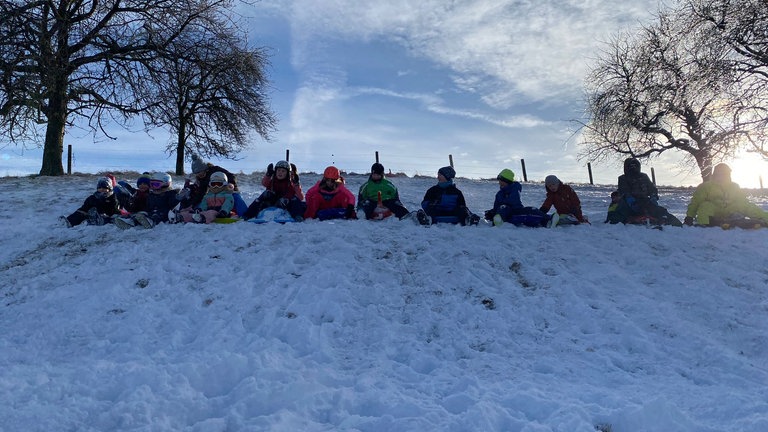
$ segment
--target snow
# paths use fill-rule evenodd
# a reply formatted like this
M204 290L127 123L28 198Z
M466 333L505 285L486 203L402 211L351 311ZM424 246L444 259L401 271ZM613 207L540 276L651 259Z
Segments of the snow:
M96 176L0 178L0 191L7 204L0 211L2 248L0 252L0 431L460 431L765 432L768 428L768 269L766 265L768 230L666 228L662 231L642 227L603 224L610 186L574 185L593 225L549 229L440 226L424 227L396 220L316 222L296 224L162 225L152 230L120 230L113 226L63 228L56 219L75 210L95 187ZM457 180L472 209L479 213L491 206L497 182ZM434 179L393 178L407 207L414 209ZM693 189L663 189L661 203L681 219ZM239 176L243 196L249 202L261 192L258 175ZM524 184L523 203L537 207L545 198L542 184ZM347 184L355 192L365 177L351 176ZM766 194L756 193L755 202L768 209ZM305 186L314 181L313 175L303 176Z

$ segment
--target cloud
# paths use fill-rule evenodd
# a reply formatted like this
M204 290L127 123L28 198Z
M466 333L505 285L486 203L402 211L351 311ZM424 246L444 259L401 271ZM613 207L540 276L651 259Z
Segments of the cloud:
M573 0L546 0L537 2L480 0L456 2L441 0L410 1L322 0L297 0L292 3L291 23L294 32L296 59L300 63L308 60L307 50L314 51L319 39L389 40L404 46L413 54L449 68L456 73L456 85L466 89L467 82L474 82L473 90L479 93L487 104L498 109L505 109L516 104L521 98L542 101L552 98L571 97L580 92L583 77L588 65L588 60L595 52L600 41L605 40L620 28L648 19L657 2L644 0L630 4L608 0L579 1Z

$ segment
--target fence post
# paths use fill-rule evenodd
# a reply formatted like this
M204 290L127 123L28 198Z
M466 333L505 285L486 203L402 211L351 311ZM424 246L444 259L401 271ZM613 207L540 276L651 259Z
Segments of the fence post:
M67 174L70 175L72 174L72 144L68 145L67 160Z
M521 159L521 163L523 176L523 181L526 182L528 181L527 176L526 168L524 159Z
M653 167L651 167L651 171L652 181L655 186L656 184L655 171Z
M761 176L759 176L759 182L761 191L763 188L763 177Z
M593 175L591 165L590 161L589 163L588 161L587 165L589 177L589 181L590 185L594 185L593 179Z
M452 168L454 168L453 158L451 154L449 154L449 163Z
M286 149L286 159L285 157L286 162L289 162L290 161L289 156L289 149Z
M379 163L379 152L377 151L375 151L375 162L378 163Z

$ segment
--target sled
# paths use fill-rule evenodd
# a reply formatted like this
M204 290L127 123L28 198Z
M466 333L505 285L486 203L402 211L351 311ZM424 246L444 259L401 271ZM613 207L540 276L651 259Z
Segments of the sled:
M248 220L248 222L259 224L262 224L270 222L280 223L280 224L297 222L290 214L287 210L277 207L267 207L259 212L259 214L254 218Z
M383 205L382 196L381 191L377 191L377 200L378 198L377 207L373 211L373 216L370 220L378 221L383 220L393 215L393 212L388 208Z

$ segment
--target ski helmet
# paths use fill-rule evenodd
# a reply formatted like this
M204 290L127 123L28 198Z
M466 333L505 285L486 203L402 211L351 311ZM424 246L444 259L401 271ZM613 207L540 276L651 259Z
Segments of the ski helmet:
M291 170L290 164L286 161L285 160L281 160L276 163L274 167L276 171L276 169L281 168L286 169L289 173Z
M109 190L110 192L113 191L113 187L112 183L110 179L106 177L102 177L98 179L97 184L97 189L104 188Z
M209 185L213 183L222 183L222 185L227 185L228 183L228 179L225 173L218 171L211 174L209 181Z
M336 181L340 180L341 175L339 169L334 166L329 166L324 170L323 177L327 179L338 180Z
M170 175L164 172L156 172L151 175L150 180L150 187L153 189L158 189L170 187L172 182L172 179Z

